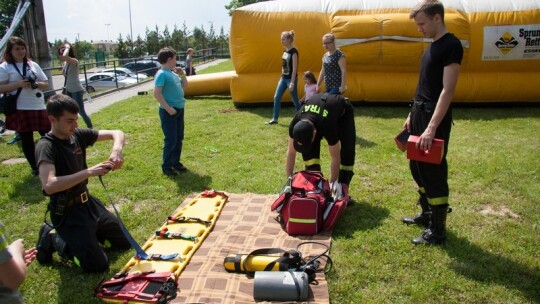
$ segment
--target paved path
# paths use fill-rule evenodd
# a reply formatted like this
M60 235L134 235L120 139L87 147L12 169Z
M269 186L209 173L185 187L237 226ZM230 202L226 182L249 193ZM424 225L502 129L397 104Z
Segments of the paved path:
M85 110L89 115L97 112L106 107L115 103L137 95L138 92L143 91L147 91L153 89L154 85L154 81L150 81L125 89L123 89L113 92L97 97L93 98L91 103L85 103ZM216 65L230 59L217 59L207 63L201 64L196 66L198 72L210 66Z

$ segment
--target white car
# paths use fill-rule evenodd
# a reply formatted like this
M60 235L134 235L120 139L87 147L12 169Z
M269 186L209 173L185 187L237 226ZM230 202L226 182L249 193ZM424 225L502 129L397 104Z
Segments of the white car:
M101 72L106 73L115 73L115 70L118 76L120 76L137 79L141 80L145 80L149 77L145 74L141 73L137 73L137 74L133 72L129 69L121 67L118 67L114 68L110 68L102 70Z
M86 84L86 80L84 78L80 79L80 83L85 87L88 92L94 92L98 90L114 89L116 88L125 87L129 85L136 84L137 80L133 78L120 77L120 76L116 77L114 73L103 73L99 72L101 73L96 73L88 76L88 84Z

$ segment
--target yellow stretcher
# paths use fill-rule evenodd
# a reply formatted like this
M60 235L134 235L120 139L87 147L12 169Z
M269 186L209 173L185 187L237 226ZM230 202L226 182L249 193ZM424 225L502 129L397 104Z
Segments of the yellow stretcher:
M143 260L139 259L137 255L129 260L119 273L109 280L101 283L96 289L95 295L107 303L165 303L175 298L177 291L177 281L181 273L189 262L193 255L214 227L220 213L228 199L226 194L211 190L207 190L198 195L186 205L168 219L142 247L142 248L150 258ZM160 261L159 256L177 255L174 259Z

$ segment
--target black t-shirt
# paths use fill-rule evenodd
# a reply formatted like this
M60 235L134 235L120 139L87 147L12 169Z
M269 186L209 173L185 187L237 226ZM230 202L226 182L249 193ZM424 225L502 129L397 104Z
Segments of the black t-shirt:
M430 44L430 45L425 51L421 60L421 67L419 81L417 86L415 99L430 102L437 102L442 91L443 87L443 77L444 67L454 63L462 64L461 63L463 56L463 48L460 41L452 33L447 33L437 40Z
M297 54L298 58L299 56L297 49L293 47L289 50L284 52L282 56L282 76L287 79L291 79L293 70L293 54Z
M50 132L41 138L38 142L35 151L38 168L41 162L48 162L54 164L56 172L56 176L64 176L73 174L87 168L86 159L86 148L94 144L98 137L98 131L90 129L79 129L77 128L69 140L63 140L56 137ZM85 180L71 189L83 191L89 181Z
M345 111L346 100L342 95L336 94L328 94L325 102L321 99L325 94L320 93L313 96L306 100L301 109L295 116L291 122L289 128L289 136L293 138L293 130L296 123L302 119L306 119L312 122L316 129L316 135L312 146L319 145L323 137L327 140L329 146L334 145L339 141L338 121Z

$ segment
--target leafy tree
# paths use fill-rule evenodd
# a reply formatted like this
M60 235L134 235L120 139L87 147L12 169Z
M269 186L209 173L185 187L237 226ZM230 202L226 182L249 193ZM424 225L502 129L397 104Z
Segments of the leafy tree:
M136 40L134 42L134 47L132 52L132 56L134 57L138 57L142 56L145 52L146 46L146 42L142 39L140 35L138 35Z
M160 39L160 43L161 47L172 47L171 42L171 37L170 33L168 29L168 26L166 25L163 31L162 39Z
M175 23L174 28L171 37L171 45L174 49L178 51L182 49L183 45L184 37L183 32L179 30L176 24Z
M232 15L233 11L237 8L251 4L259 2L263 2L268 1L270 0L231 0L231 1L229 5L225 5L225 8L229 11L229 15Z
M18 5L18 1L10 0L0 0L0 37L3 37L11 25L14 16ZM22 21L21 22L14 33L14 34L18 36L23 36L23 32Z
M129 54L126 43L124 41L121 34L120 34L118 39L116 48L115 53L116 56L121 59L123 58L127 58Z

